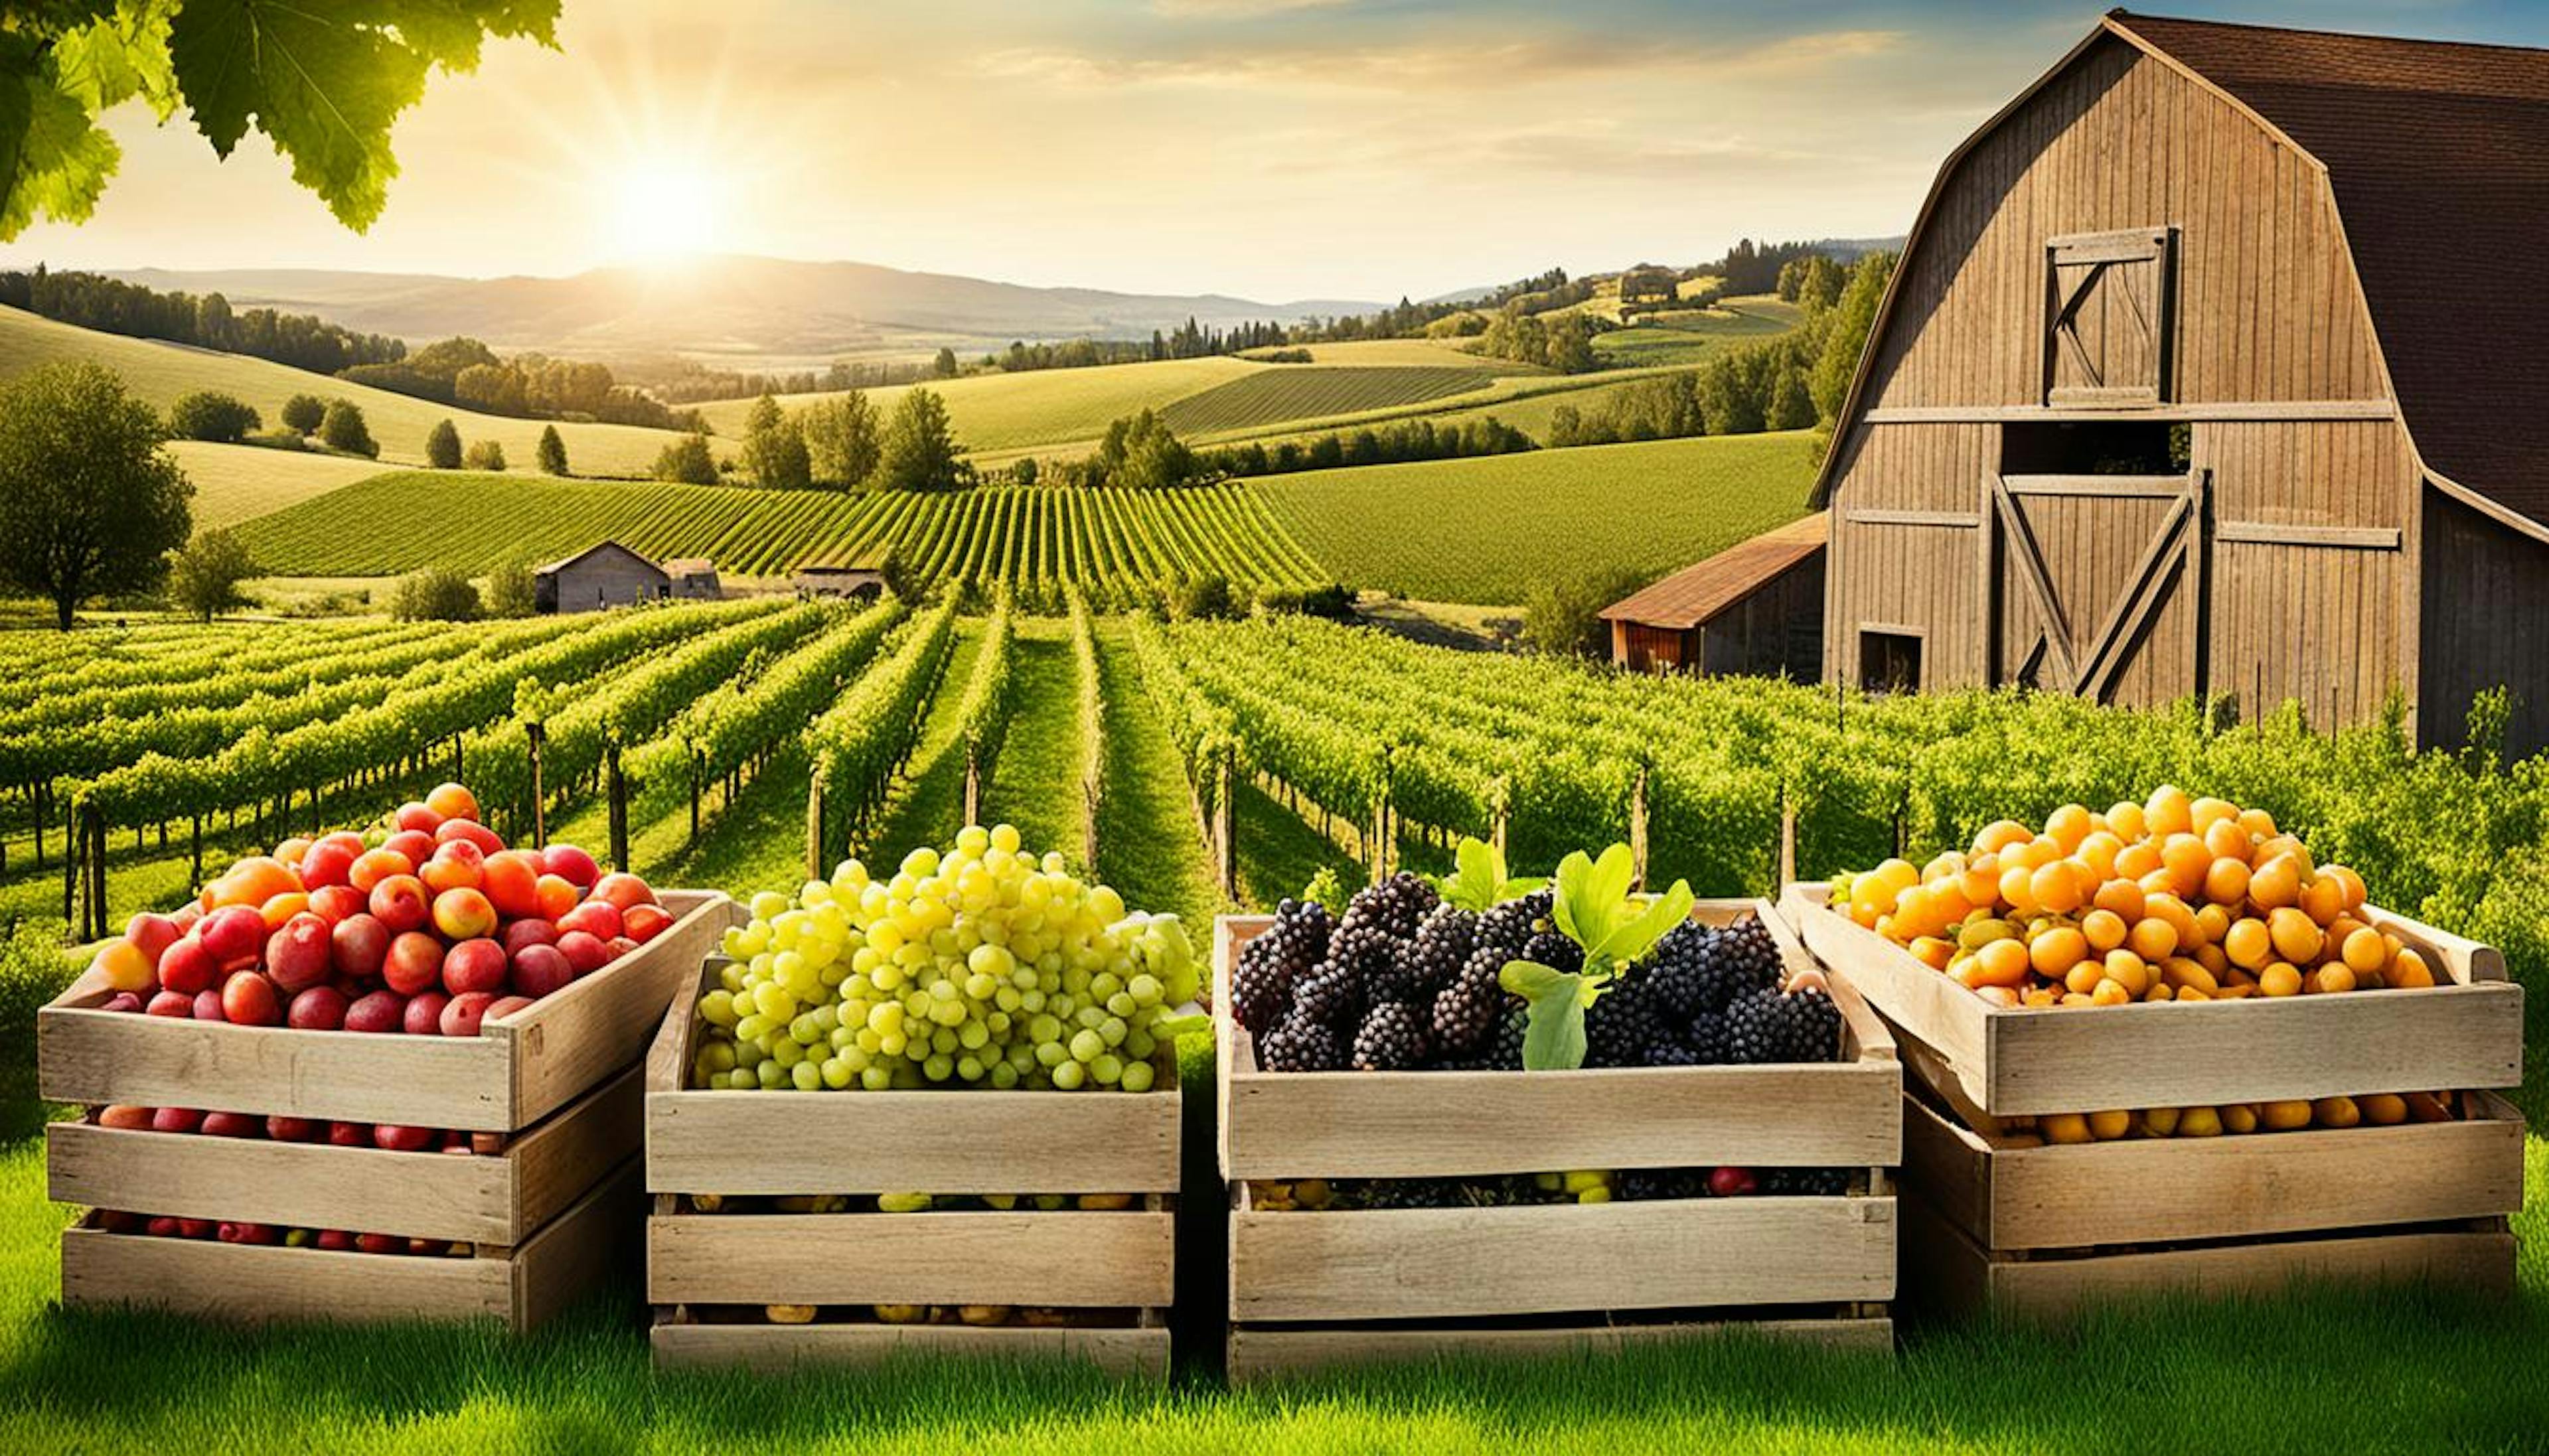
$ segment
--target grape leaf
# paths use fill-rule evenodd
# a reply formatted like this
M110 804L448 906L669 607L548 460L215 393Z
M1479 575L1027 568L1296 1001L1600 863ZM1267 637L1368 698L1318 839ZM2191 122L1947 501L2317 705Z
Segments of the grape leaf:
M6 197L0 204L0 237L16 237L40 212L55 220L74 223L87 220L121 154L113 138L95 125L78 99L59 88L43 62L25 68L0 61L0 179L5 179ZM9 37L11 51L24 44L24 38Z

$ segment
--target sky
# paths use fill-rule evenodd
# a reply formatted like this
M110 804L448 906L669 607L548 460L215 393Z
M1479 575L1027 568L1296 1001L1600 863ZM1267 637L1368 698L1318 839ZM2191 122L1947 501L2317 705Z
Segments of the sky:
M222 164L182 114L161 128L137 103L110 116L123 165L90 223L30 228L0 261L108 268L308 267L473 275L551 274L712 251L859 261L1027 283L1289 300L1417 297L1565 267L1576 272L1714 257L1737 237L1885 236L1903 232L1945 152L2090 30L2098 5L1889 0L566 0L556 51L519 41L492 45L477 74L438 77L393 135L402 169L385 215L365 235L343 229L255 136ZM2327 0L2317 4L2186 2L2153 9L2211 18L2549 46L2549 1Z

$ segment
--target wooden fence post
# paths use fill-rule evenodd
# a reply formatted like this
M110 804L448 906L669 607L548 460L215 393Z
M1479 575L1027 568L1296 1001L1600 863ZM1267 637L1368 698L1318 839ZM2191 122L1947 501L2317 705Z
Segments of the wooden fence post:
M805 832L805 852L806 877L808 881L825 877L821 864L824 845L824 822L825 808L823 786L818 774L809 779Z
M1773 898L1783 895L1786 884L1795 882L1797 875L1797 819L1793 802L1783 792L1780 804L1780 827L1777 848L1776 864L1777 884L1774 888Z
M80 879L80 838L66 818L64 828L62 862L62 918L64 922L66 940L72 944L79 944L78 925L74 917L75 896Z
M1634 781L1630 815L1629 833L1634 866L1635 886L1643 891L1648 880L1650 849L1649 806L1649 769L1642 764Z
M1083 853L1082 867L1085 872L1094 875L1098 850L1098 821L1100 810L1100 799L1093 784L1084 777L1082 784L1083 812Z
M458 782L465 781L463 752L461 735L455 731L451 739L451 764L452 781Z
M40 871L44 866L44 848L46 824L46 812L49 795L47 782L40 779L33 787L34 834L34 848L35 867Z
M1225 754L1220 760L1217 770L1218 785L1214 812L1213 835L1216 882L1225 897L1235 897L1237 892L1235 844L1234 777L1232 756Z
M202 842L203 816L198 812L192 818L190 842L190 868L191 882L197 886L203 883L203 846Z
M626 788L621 767L619 745L614 741L609 747L607 753L607 779L610 847L614 867L623 873L630 870L628 845Z
M531 782L531 803L533 826L533 848L545 850L545 817L543 768L544 727L537 722L527 726L527 737Z
M977 744L969 739L966 746L966 759L963 794L963 824L968 827L982 824L982 775Z
M689 760L690 792L689 845L696 846L700 834L702 789L700 758L694 753Z

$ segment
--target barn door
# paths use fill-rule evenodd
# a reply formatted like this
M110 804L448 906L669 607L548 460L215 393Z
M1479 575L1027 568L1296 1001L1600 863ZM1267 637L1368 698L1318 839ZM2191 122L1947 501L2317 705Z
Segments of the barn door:
M2043 348L2045 403L2054 408L2127 408L2159 404L2169 397L2171 352L2172 229L2159 228L2053 238L2047 243L2047 309Z
M2076 694L2097 701L2155 707L2204 690L2205 594L2209 556L2208 472L2181 477L2007 476L1993 478L1987 525L1996 559L1994 681Z

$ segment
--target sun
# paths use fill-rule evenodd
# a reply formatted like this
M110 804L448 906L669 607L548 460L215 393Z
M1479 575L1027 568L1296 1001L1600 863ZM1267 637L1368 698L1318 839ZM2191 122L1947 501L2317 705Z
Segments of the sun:
M656 264L675 262L715 250L720 207L714 180L706 168L678 160L643 159L622 166L610 178L603 197L609 217L602 221L607 243L614 254L629 261Z

